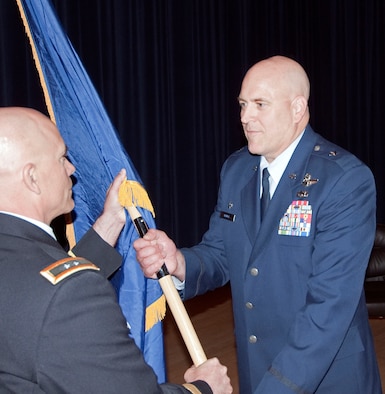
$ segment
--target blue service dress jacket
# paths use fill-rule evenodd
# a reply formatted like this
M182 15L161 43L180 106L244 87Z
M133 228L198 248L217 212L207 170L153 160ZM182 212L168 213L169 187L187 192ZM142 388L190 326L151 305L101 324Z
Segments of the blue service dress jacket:
M102 267L101 271L90 269L82 270L67 277L54 285L39 273L54 262L69 257L53 238L37 226L16 217L0 213L0 393L31 394L45 393L54 394L159 393L189 393L183 386L168 384L158 385L155 374L145 362L140 351L129 337L127 325L116 299L115 292L106 277L120 266L122 257L91 229L73 250L77 256L92 257L94 263ZM204 389L209 387L205 382L197 382Z
M375 234L376 191L373 176L369 169L353 155L324 139L308 126L284 172L261 224L259 196L259 170L260 156L250 154L246 147L230 155L222 169L217 204L211 217L208 229L199 245L182 250L186 260L186 279L184 293L186 299L223 285L227 282L231 282L240 387L240 394L271 394L315 393L340 394L381 394L381 387L363 290L364 277Z

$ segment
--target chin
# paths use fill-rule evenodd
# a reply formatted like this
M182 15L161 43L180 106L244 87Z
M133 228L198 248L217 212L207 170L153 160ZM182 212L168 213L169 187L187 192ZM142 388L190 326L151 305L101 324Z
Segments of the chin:
M75 207L75 204L73 200L71 200L71 201L68 205L66 212L66 214L70 213Z
M262 155L262 154L258 148L254 147L253 146L249 144L248 147L249 152L254 155Z

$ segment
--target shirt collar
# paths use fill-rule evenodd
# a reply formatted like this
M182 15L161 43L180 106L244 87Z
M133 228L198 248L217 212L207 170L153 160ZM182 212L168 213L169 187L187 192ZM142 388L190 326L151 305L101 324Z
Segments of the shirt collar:
M267 167L269 171L270 176L269 180L270 186L270 193L271 197L272 197L279 182L297 146L303 135L305 130L304 130L277 158L270 163L268 163L264 156L261 156L260 167L261 171L260 172L262 175L262 170Z
M46 224L40 221L21 215L10 212L4 211L0 211L1 213L16 217L17 217L28 222L37 226L47 233L53 238L56 240L56 237L52 228Z

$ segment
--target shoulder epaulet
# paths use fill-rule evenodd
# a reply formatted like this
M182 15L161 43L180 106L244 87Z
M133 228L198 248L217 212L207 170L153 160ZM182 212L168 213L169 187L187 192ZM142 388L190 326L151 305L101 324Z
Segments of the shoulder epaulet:
M48 280L54 285L55 285L67 277L75 273L80 271L89 269L94 270L99 270L101 269L89 261L83 258L75 257L69 257L57 261L48 266L39 272L40 274Z

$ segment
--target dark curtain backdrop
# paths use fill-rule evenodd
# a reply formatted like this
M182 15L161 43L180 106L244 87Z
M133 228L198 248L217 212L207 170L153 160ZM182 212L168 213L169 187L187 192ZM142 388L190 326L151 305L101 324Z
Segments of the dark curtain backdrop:
M376 179L378 191L378 220L385 222L384 132L385 128L384 114L385 0L92 0L54 0L53 4L64 27L95 85L120 136L144 183L155 206L157 226L166 231L183 247L199 241L208 224L208 220L216 201L219 174L222 163L230 153L245 144L239 120L239 111L236 99L244 73L255 62L270 55L281 54L293 57L305 66L312 84L310 105L312 126L316 131L354 153L372 169ZM42 95L21 21L14 0L0 0L0 105L26 105L45 111Z

